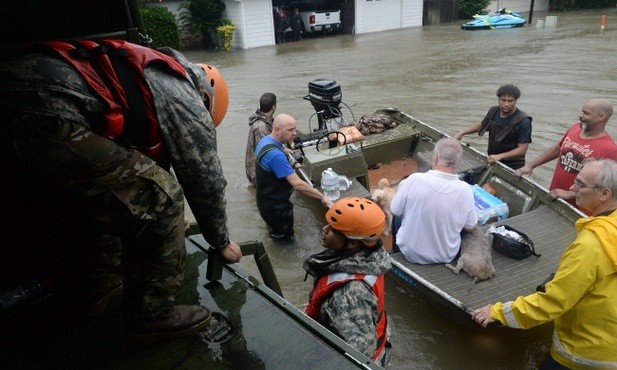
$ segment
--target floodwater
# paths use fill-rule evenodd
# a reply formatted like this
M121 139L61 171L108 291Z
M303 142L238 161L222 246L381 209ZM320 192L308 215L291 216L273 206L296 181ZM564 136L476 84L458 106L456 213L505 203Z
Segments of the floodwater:
M229 224L234 241L262 240L265 244L286 298L299 308L306 302L311 280L305 281L301 263L308 255L321 251L319 235L323 220L316 220L301 197L294 195L296 244L288 247L272 244L255 205L255 195L244 176L244 159L249 115L257 109L260 94L273 91L278 97L277 113L288 113L297 118L299 129L306 132L318 125L313 108L303 97L308 93L308 82L318 78L333 79L341 85L344 103L350 108L342 111L348 121L381 108L395 106L415 117L451 134L482 119L488 108L496 103L495 91L502 84L513 83L523 91L517 105L533 117L533 140L527 158L532 159L557 141L578 116L582 104L590 98L603 97L617 103L617 9L558 13L534 12L534 24L523 28L486 31L462 31L457 23L360 35L340 35L254 49L223 52L185 51L190 60L211 63L220 68L229 85L230 107L224 122L218 129L219 152L228 182L227 192ZM387 308L392 329L393 356L391 369L534 369L541 363L550 345L550 324L527 331L503 329L473 331L450 322L391 278L387 283ZM534 171L533 178L548 187L554 165L552 161ZM552 28L535 28L535 21L548 15L558 15L557 27ZM481 150L486 149L486 139L470 136L463 139ZM250 273L258 275L251 257L240 263ZM608 131L617 138L617 118L609 122ZM607 15L606 27L601 33L600 24L602 13Z

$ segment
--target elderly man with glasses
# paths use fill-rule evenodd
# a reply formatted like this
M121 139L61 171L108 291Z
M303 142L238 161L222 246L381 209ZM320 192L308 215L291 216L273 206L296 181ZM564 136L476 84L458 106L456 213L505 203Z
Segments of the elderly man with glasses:
M617 322L617 163L609 159L586 161L570 188L574 193L577 206L588 211L593 216L580 218L575 224L577 235L575 240L564 252L554 277L546 286L545 291L519 297L514 301L485 306L472 312L472 318L479 324L485 327L495 321L509 327L527 329L549 321L554 321L554 330L550 352L541 369L600 369L617 368L617 337L615 333Z

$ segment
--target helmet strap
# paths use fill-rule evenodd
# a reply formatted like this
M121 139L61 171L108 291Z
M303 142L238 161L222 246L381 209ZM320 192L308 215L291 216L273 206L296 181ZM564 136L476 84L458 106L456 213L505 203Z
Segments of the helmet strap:
M361 245L362 244L360 240L345 238L345 242L342 249L348 254L352 254L358 251L358 249Z

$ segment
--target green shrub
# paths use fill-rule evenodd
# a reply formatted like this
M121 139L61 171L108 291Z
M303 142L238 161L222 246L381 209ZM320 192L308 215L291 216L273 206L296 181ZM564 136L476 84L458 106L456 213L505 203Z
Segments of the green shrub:
M482 10L488 7L491 0L460 0L459 5L459 19L469 19L473 18L473 15L477 14Z
M188 2L184 2L181 6L182 11L180 15L180 22L189 26L192 32L197 33L201 33L203 45L207 48L212 48L221 47L218 44L218 36L217 27L223 25L222 18L226 8L225 3L221 0L189 0Z
M169 46L175 49L180 49L180 34L175 16L170 11L165 8L156 6L150 6L141 8L142 19L146 33L153 39L153 47Z

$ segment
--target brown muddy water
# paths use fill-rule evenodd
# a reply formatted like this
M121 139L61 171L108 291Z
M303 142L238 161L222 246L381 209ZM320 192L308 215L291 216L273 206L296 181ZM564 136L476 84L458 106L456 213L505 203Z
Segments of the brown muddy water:
M318 78L333 79L341 85L344 101L352 112L342 111L348 121L381 108L394 106L450 134L481 120L490 106L496 104L495 90L502 84L513 83L523 91L517 105L533 117L533 140L527 158L532 159L557 141L578 116L582 104L590 98L603 97L617 103L617 9L592 11L556 13L534 12L534 23L523 28L486 31L463 31L457 23L361 35L340 35L254 49L223 52L185 51L190 60L211 63L220 68L229 85L230 107L224 122L218 129L219 152L227 180L228 215L232 238L236 241L261 240L266 246L286 298L299 308L306 302L311 280L305 281L301 263L310 254L321 251L319 235L323 220L315 218L302 198L294 195L296 243L285 247L272 243L255 205L255 195L244 176L244 158L248 128L247 117L258 108L260 94L273 91L278 97L277 113L288 113L297 118L299 129L306 132L317 125L312 106L303 98L308 92L307 83ZM528 331L505 329L473 331L452 323L391 278L387 283L387 309L391 325L393 349L391 369L536 369L547 353L550 343L550 324ZM542 185L548 186L554 165L552 161L537 169L532 176ZM535 21L548 15L558 15L557 27L552 28L535 28ZM470 136L463 139L481 150L486 150L486 139ZM255 276L258 272L251 259L245 258L241 263L243 268ZM608 131L617 138L617 117L609 121ZM607 14L606 28L600 33L601 14Z

